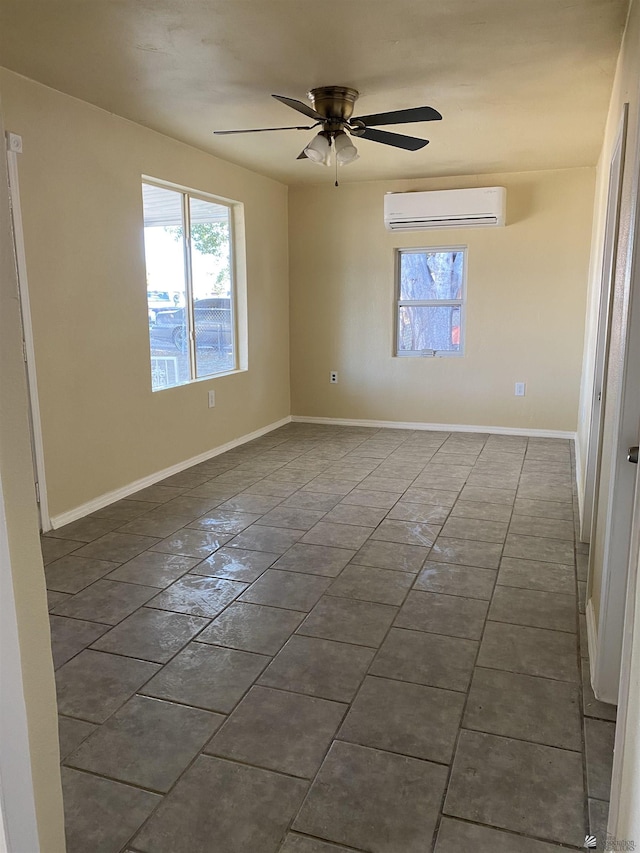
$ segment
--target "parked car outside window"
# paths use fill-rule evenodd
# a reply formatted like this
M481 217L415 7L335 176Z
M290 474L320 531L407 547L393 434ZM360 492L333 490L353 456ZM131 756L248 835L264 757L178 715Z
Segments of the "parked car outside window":
M176 299L177 293L172 300L169 291L147 291L148 313L150 323L154 323L158 311L171 309L177 307L177 300Z
M194 303L194 327L197 347L209 347L221 352L232 348L232 329L231 306L229 298L220 297L197 300ZM157 310L154 323L150 328L151 340L158 344L166 344L170 342L181 352L187 347L187 326L184 307L171 310Z

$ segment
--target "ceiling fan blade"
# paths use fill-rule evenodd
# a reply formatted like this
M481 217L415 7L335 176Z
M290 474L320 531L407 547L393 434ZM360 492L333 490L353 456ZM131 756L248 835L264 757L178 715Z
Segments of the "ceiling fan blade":
M415 137L382 131L372 128L366 128L363 133L358 135L355 139L364 139L412 151L419 150L428 144L428 140L419 139Z
M316 124L311 126L297 126L285 127L263 128L252 129L232 130L221 130L213 131L214 134L219 135L223 135L247 133L266 132L284 130L310 130L317 126Z
M322 115L321 115L311 107L300 101L280 95L273 94L272 97L293 109L309 117L321 122L325 120Z
M298 160L307 159L307 155L306 154L305 149L303 149L296 159Z
M442 120L442 115L432 107L425 106L386 112L365 116L360 116L351 120L361 122L366 126L376 126L425 121Z

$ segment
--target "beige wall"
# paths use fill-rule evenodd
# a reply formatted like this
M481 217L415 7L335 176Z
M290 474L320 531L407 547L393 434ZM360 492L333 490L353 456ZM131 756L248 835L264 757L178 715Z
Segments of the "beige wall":
M52 516L67 512L97 497L286 417L289 413L287 187L233 165L11 73L0 70L0 81L7 129L22 136L24 151L20 159L20 180L50 512ZM249 334L248 371L155 393L151 392L140 179L143 174L242 202L245 210ZM216 390L216 409L207 409L207 390Z
M604 226L610 163L624 103L629 102L628 124L620 212L620 235L617 254L617 268L614 285L609 364L606 382L607 393L603 427L601 475L594 530L591 543L591 571L589 592L596 624L600 615L602 573L605 560L607 518L612 475L617 451L617 414L622 388L626 327L629 304L627 263L634 192L633 178L638 146L640 58L640 4L633 2L618 62L602 150L597 171L596 205L594 215L594 238L592 254L581 389L579 430L577 443L578 471L585 471L592 392L596 334L600 292ZM578 488L584 490L584 482L578 482ZM631 479L634 473L630 469L627 474Z
M595 173L591 167L557 171L462 177L453 179L333 185L291 188L289 198L292 412L296 415L572 431L576 429L591 221ZM394 322L394 247L438 247L451 245L468 245L466 349L464 358L392 358ZM507 227L392 233L383 227L383 196L385 192L495 185L507 187ZM514 382L527 382L525 398L514 397ZM339 371L339 384L329 385L329 371Z
M10 233L5 153L0 160L2 174L0 181L0 512L6 517L6 542L2 542L2 593L0 597L0 619L2 635L2 706L0 730L0 744L4 801L0 807L12 810L7 816L14 844L30 835L27 825L31 796L28 788L32 779L38 835L41 853L63 853L65 848L63 828L55 690L43 565L39 546L38 525L29 439L26 379L22 354L19 308L12 239ZM29 756L24 757L19 737L25 705ZM14 622L17 628L19 660L7 642ZM18 695L20 677L13 677L21 668L22 696ZM27 853L27 848L9 845L17 853ZM30 780L25 769L25 761L31 765ZM4 563L5 547L9 554L9 566ZM0 138L4 139L2 118L0 114ZM11 772L11 778L4 778L5 772Z

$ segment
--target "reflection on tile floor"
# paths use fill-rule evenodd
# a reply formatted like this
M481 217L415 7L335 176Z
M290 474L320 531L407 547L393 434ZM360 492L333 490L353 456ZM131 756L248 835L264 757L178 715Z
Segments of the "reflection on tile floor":
M58 691L68 853L347 853L352 850L379 853L550 853L582 848L589 827L604 850L616 708L596 701L589 684L584 616L578 613L577 586L586 580L587 547L574 541L574 468L570 441L509 436L292 424L210 460L43 537Z

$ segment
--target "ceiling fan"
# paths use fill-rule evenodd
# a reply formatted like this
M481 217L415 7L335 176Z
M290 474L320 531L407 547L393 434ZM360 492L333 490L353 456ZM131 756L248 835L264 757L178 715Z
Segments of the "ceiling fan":
M419 150L428 144L428 140L376 129L381 126L442 119L442 115L432 107L426 106L404 109L356 117L352 117L354 106L360 92L350 87L326 86L312 89L308 94L311 106L295 99L279 95L271 95L278 101L314 120L314 125L213 131L217 135L276 131L281 130L311 130L319 126L322 128L303 150L297 159L307 159L325 165L330 165L332 147L335 153L336 165L346 165L359 157L358 152L350 137L360 138L411 151Z

